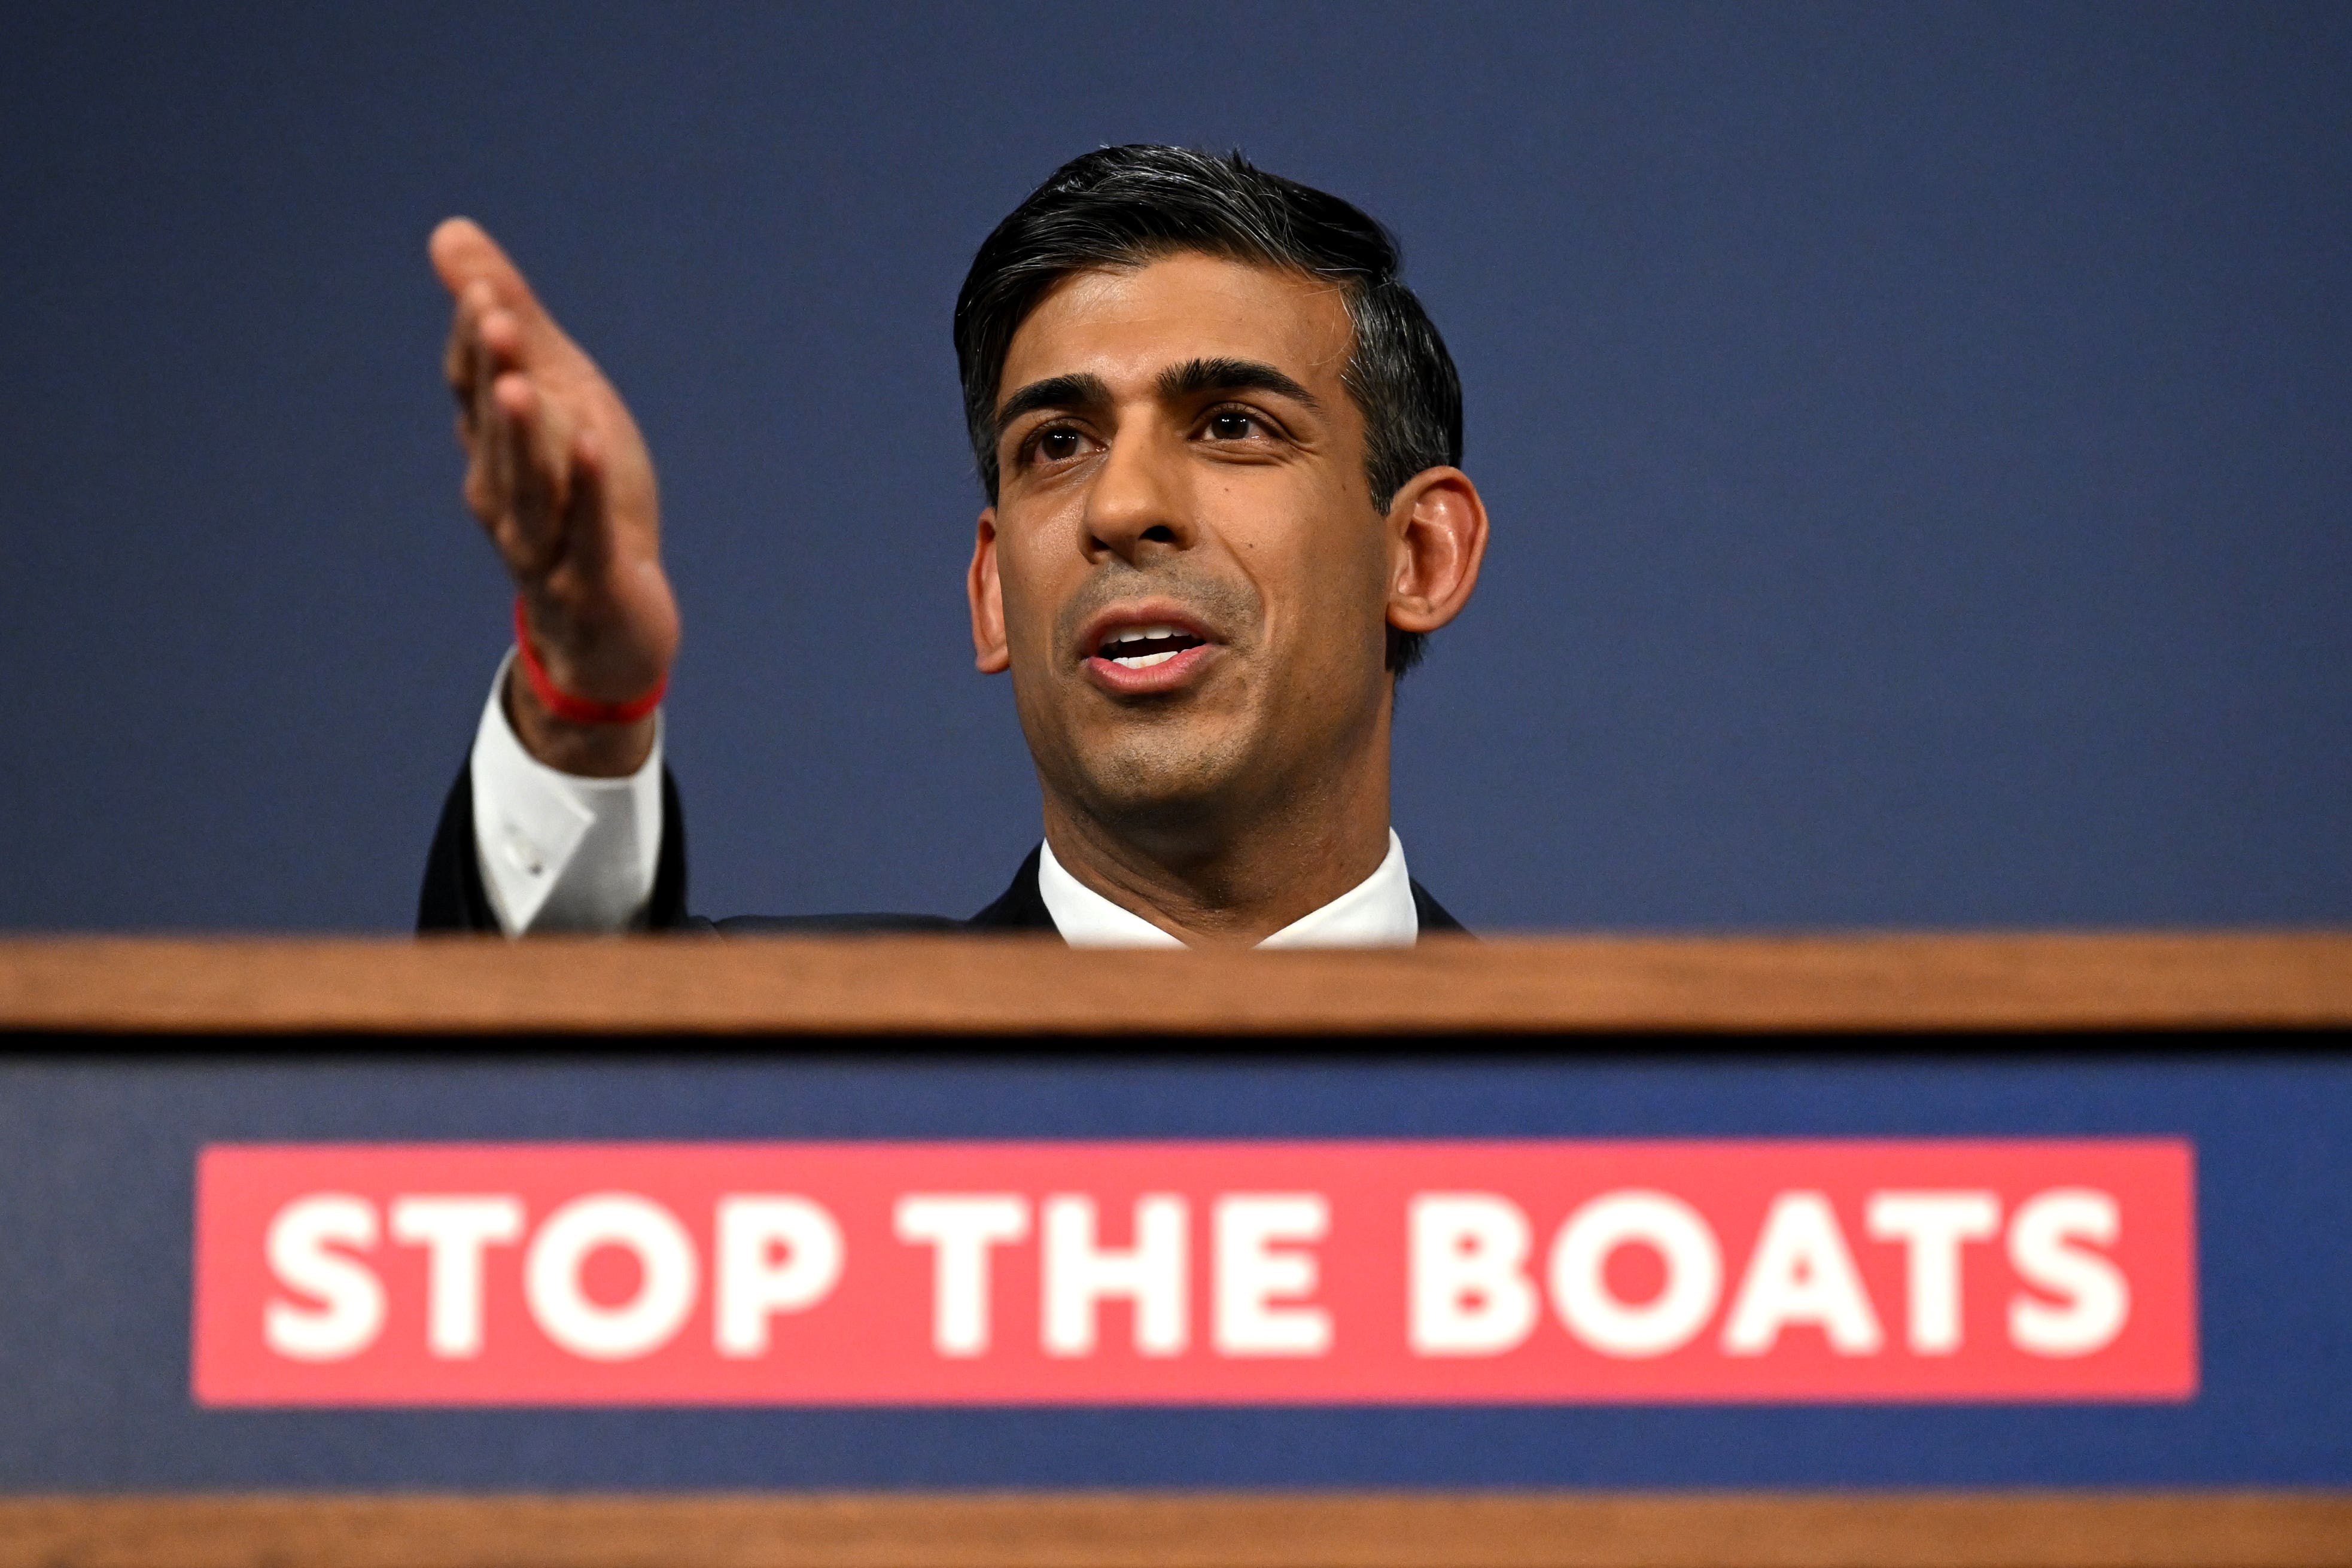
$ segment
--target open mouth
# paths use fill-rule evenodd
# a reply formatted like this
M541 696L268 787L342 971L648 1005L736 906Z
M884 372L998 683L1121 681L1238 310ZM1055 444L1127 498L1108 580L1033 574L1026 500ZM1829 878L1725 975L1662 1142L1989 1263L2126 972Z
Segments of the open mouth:
M1169 625L1124 626L1109 632L1097 647L1094 656L1128 670L1139 671L1163 664L1187 650L1203 645L1205 639L1192 632Z

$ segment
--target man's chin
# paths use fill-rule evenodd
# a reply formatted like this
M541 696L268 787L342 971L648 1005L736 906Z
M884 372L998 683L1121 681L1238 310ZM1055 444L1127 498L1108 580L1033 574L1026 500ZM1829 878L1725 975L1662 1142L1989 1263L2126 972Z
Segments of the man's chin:
M1165 831L1220 821L1237 810L1247 792L1247 747L1222 726L1160 726L1098 738L1077 757L1079 792L1093 814L1136 832Z

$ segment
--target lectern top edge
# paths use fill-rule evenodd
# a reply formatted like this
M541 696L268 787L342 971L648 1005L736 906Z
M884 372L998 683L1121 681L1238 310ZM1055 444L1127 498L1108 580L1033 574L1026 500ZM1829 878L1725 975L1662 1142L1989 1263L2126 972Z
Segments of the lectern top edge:
M2352 933L2000 934L1758 937L1558 937L1433 942L1411 950L1213 954L1075 951L1047 940L955 938L401 940L22 938L0 942L0 1031L175 1036L297 1035L1111 1038L1420 1038L1454 1036L1989 1033L2339 1030L2352 1027Z

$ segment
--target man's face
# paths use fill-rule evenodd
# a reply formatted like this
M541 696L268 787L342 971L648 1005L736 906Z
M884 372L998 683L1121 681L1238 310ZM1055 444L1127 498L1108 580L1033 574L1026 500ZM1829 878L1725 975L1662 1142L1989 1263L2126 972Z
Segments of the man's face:
M1287 792L1328 790L1335 768L1385 764L1385 635L1391 541L1368 490L1363 419L1341 382L1353 340L1346 305L1335 287L1298 275L1187 253L1135 267L1082 272L1064 281L1026 318L1011 342L999 389L999 499L982 517L971 585L982 668L1011 668L1021 720L1045 787L1091 816L1181 832Z

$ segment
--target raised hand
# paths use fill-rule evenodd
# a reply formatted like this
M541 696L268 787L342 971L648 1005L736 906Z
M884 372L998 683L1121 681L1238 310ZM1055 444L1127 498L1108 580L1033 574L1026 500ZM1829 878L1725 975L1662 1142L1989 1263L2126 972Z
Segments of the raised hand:
M627 703L664 681L679 643L679 616L659 556L658 500L651 459L628 410L593 361L556 325L506 254L471 220L452 217L436 227L428 245L433 265L456 303L444 368L458 405L457 434L468 463L464 493L520 591L531 646L559 690L593 702ZM548 711L519 678L508 695L508 710L525 746L542 761L568 772L608 776L633 772L650 753L653 718L620 725L572 724Z

